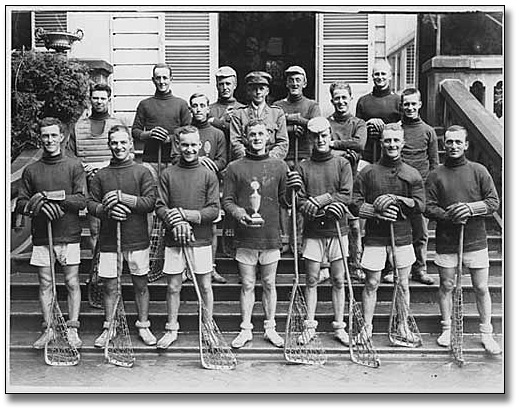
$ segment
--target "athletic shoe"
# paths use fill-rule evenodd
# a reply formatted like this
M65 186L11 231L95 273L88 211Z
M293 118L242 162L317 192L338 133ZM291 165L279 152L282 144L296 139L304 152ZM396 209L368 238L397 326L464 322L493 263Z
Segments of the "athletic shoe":
M178 336L178 331L176 330L167 330L164 335L165 336L161 337L157 343L156 347L159 349L167 349L171 344L177 340Z
M280 348L284 346L284 339L278 334L274 328L266 328L264 334L264 339L268 340L270 342L276 347Z
M394 282L393 272L388 272L387 274L382 277L381 282L389 284L393 284Z
M437 339L437 344L443 347L449 347L451 344L451 329L445 329Z
M412 280L423 284L430 285L434 284L434 279L430 276L428 275L426 271L420 270L422 271L413 272L412 275Z
M335 329L334 332L334 338L336 339L346 346L349 346L349 336L345 329L341 328L342 329Z
M105 328L99 337L96 338L94 342L94 346L100 348L104 348L106 344L107 340L109 336L109 332L108 328Z
M72 327L68 327L70 328L67 328L67 335L70 345L77 349L81 348L81 347L83 343L81 339L79 337L77 328Z
M405 331L400 331L395 338L393 342L394 347L395 346L412 347L417 347L420 342L420 337L412 332L408 330L403 330Z
M212 280L213 282L220 283L222 284L227 283L227 279L220 275L215 268L214 268L211 274Z
M138 328L138 333L144 344L149 346L156 345L157 341L156 337L153 335L149 328Z
M236 338L232 341L231 346L236 349L241 348L247 343L251 341L252 341L253 337L252 331L247 329L242 329Z
M492 334L481 334L481 342L485 348L486 352L492 355L497 355L501 353L502 352L501 348L498 343L494 340Z
M54 334L52 328L50 328L45 330L41 336L33 343L33 348L38 349L43 349L48 342L52 339Z
M303 331L301 335L299 335L297 339L297 343L300 345L305 345L312 341L312 339L316 336L316 332L315 328L310 328L306 327Z

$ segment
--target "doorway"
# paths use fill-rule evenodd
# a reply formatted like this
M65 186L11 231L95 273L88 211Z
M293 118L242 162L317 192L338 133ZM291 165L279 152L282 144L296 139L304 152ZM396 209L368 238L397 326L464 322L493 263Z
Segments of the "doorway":
M298 65L304 68L307 74L308 83L304 93L308 98L315 99L316 47L315 26L315 13L301 12L220 12L219 16L219 65L230 65L236 70L238 78L238 86L234 96L241 102L247 103L246 89L244 78L250 71L259 70L268 72L273 78L268 99L269 104L286 96L284 73L285 69L292 65Z

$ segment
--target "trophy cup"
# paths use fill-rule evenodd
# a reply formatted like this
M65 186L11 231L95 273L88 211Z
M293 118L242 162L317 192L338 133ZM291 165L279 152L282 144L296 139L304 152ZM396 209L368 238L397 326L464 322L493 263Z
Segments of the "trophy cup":
M257 192L260 187L259 183L256 179L251 182L250 186L253 190L253 192L250 196L250 201L251 207L254 212L251 216L252 221L251 224L259 227L264 224L264 220L258 212L261 202L261 195Z

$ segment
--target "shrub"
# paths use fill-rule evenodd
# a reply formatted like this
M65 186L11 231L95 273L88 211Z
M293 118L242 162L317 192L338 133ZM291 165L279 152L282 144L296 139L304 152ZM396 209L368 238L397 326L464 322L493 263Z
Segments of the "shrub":
M25 147L39 147L37 121L42 118L48 116L56 117L68 125L77 120L87 106L89 85L89 68L84 64L70 61L65 55L32 51L17 51L12 53L11 68L11 159L15 159Z

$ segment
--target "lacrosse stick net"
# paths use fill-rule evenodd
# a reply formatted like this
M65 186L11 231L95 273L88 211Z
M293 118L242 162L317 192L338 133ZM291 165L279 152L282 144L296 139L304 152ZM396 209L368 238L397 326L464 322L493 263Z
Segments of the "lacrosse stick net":
M460 228L458 254L458 264L456 280L456 287L453 293L452 304L453 311L452 315L451 332L450 337L451 351L454 359L458 366L462 366L464 364L463 351L463 300L462 277L462 263L464 234L464 224L460 224Z
M150 237L150 269L148 275L148 282L154 282L163 277L164 273L163 269L164 263L164 254L165 250L164 237L164 226L162 221L154 211L152 218L152 229ZM159 187L161 182L162 166L162 145L159 143L158 152L158 170L157 168L158 181Z

